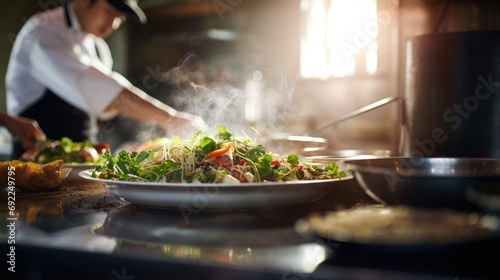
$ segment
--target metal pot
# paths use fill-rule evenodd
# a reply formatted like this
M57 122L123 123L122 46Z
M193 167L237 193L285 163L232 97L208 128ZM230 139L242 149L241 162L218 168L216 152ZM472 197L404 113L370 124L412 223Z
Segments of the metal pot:
M461 157L489 157L500 158L500 68L500 31L474 31L470 32L441 33L418 36L410 39L407 44L405 74L405 103L406 113L404 155L432 157L446 156Z

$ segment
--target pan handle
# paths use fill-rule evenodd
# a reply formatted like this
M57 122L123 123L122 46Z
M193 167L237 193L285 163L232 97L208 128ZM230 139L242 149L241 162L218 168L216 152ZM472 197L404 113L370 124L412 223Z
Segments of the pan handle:
M346 114L338 119L332 121L321 125L314 128L310 130L303 135L309 136L329 127L336 125L344 121L360 115L368 112L396 101L402 102L404 99L401 97L387 97L381 100L380 100L358 109Z

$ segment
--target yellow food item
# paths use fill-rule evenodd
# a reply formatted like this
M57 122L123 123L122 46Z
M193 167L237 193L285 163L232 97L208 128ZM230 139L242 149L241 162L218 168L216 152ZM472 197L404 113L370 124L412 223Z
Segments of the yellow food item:
M24 190L44 190L60 187L64 179L62 171L63 160L56 160L48 163L42 166L33 162L23 162L16 160L0 162L0 183L4 185L4 186L13 187Z

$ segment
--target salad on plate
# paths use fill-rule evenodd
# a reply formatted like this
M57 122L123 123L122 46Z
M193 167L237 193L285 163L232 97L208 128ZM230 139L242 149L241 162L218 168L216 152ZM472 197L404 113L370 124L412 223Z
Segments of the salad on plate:
M294 154L284 155L278 155L266 150L266 147L247 137L237 137L222 124L214 134L204 135L199 131L190 139L183 139L175 137L166 141L163 146L154 149L139 152L121 150L114 156L108 151L104 151L102 163L91 170L91 176L95 178L110 180L141 182L176 183L225 183L230 184L313 180L338 179L347 177L346 171L340 170L336 162L323 165L301 163L298 156Z

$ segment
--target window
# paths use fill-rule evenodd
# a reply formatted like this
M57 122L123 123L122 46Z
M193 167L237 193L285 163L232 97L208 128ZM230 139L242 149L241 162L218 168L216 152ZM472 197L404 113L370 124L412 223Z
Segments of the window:
M301 6L302 20L301 24L302 30L301 38L300 69L302 77L326 79L333 77L346 77L356 75L373 75L378 71L377 54L378 45L377 40L378 31L377 12L377 0L301 0Z

